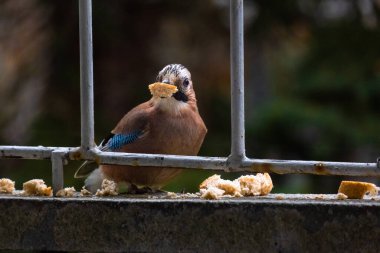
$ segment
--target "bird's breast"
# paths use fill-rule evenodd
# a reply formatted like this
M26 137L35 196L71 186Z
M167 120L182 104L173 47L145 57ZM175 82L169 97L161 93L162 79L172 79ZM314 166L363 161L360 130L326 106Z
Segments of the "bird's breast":
M185 110L178 114L173 114L161 112L154 115L151 124L150 131L150 138L157 141L156 146L157 144L158 153L185 155L196 155L198 152L202 143L207 130L199 114L190 110Z

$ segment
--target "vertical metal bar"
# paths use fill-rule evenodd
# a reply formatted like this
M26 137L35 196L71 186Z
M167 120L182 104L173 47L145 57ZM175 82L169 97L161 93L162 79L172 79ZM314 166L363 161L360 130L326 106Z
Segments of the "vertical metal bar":
M243 20L243 0L230 0L230 38L231 76L231 151L230 160L240 161L245 158L245 137L244 114L244 61Z
M58 150L53 151L51 156L52 168L52 179L53 191L55 195L59 190L63 188L64 184L63 173L63 163L64 155L67 154L63 151L58 149Z
M79 0L79 15L80 49L80 68L81 90L81 147L85 150L89 150L95 146L94 137L94 113L93 90L93 63L92 40L92 4L91 0Z

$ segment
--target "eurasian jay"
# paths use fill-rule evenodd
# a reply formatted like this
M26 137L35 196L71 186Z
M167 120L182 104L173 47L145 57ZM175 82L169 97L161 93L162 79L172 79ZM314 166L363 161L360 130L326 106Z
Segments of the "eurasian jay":
M150 100L135 107L125 115L111 132L109 136L102 141L98 148L103 151L138 153L161 154L186 155L192 156L197 155L204 139L207 129L198 111L196 98L190 72L183 65L177 64L170 64L163 68L159 73L157 77L157 82L175 85L178 90L172 97L164 98L153 96ZM87 189L93 192L100 188L103 179L110 179L118 183L124 182L133 189L146 189L155 191L160 189L181 172L179 168L146 167L111 165L101 165L96 169L97 165L93 162L85 162L78 170L75 174L76 178L88 176L85 181L85 185Z

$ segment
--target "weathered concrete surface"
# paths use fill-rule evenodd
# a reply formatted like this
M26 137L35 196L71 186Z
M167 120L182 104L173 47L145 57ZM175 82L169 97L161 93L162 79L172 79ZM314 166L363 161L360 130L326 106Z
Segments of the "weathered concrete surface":
M281 200L272 195L266 198L246 198L209 201L198 199L176 199L120 197L116 198L43 198L0 195L0 249L49 250L74 251L107 251L192 252L369 252L380 252L380 200L334 201L335 196L317 200L303 196L287 196Z

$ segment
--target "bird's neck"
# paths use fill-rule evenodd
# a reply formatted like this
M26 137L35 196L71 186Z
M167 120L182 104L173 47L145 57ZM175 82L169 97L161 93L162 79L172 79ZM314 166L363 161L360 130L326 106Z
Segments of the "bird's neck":
M189 96L189 100L186 102L179 101L172 97L168 98L161 99L161 98L152 97L150 101L153 107L154 107L164 112L167 112L174 115L179 115L185 110L191 110L196 112L198 111L195 97L191 98Z

